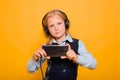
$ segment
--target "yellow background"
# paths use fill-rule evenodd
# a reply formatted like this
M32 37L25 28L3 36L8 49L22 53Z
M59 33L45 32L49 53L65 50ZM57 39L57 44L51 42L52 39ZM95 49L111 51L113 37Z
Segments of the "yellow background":
M47 41L43 31L41 21L44 14L50 10L54 9L58 9L62 10L67 14L69 18L71 23L70 30L69 30L72 36L74 37L82 40L87 48L97 60L97 67L95 70L91 70L81 67L79 67L78 76L78 80L120 80L120 48L120 0L1 0L0 3L0 80L41 80L41 74L40 70L33 74L29 74L26 69L26 66L28 61L31 57L35 51L37 49L44 43ZM44 73L45 71L46 64L43 64Z

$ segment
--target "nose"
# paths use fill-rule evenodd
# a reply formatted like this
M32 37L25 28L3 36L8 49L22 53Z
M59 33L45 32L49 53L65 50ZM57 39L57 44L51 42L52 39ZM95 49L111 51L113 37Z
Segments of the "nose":
M56 30L58 30L59 29L57 25L55 25L54 28Z

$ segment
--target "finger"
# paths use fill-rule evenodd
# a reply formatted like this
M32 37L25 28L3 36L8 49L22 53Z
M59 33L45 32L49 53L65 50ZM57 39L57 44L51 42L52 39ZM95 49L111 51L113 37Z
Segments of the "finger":
M72 60L76 60L77 59L77 55L73 53L69 55L69 58Z
M42 44L42 46L45 45L47 44Z
M39 49L37 52L38 55L39 53L39 57L45 57L46 56L46 52L42 49Z
M71 48L70 44L67 43L66 45L68 46L68 50L72 49Z
M44 49L42 49L43 55L45 58L47 55Z
M69 59L71 60L73 56L72 56L71 52L68 56Z
M42 47L42 51L45 57L47 56L47 55L44 49ZM42 46L46 45L47 44L42 44Z
M36 57L40 58L42 56L38 53L34 54L36 55Z
M74 55L73 51L71 50L70 49L67 53L67 56L70 60L73 59Z
M50 59L50 56L47 56L46 59Z
M32 58L33 58L34 61L37 61L39 59L40 55L36 53L35 53Z
M72 61L75 57L75 55L71 55L71 56Z
M67 58L67 56L61 56L61 59L63 59Z

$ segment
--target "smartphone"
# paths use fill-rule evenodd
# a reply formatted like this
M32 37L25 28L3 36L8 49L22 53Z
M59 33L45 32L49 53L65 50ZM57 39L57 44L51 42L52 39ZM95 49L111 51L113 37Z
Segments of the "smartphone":
M45 51L47 55L48 56L53 57L57 57L66 56L66 52L68 51L68 46L64 45L43 45L42 47Z

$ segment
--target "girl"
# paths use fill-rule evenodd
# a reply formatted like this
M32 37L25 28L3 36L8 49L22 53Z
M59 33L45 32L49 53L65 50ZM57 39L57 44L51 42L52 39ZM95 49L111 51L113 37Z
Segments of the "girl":
M67 45L68 47L68 51L66 52L66 56L57 57L53 57L47 56L46 52L41 48L36 51L33 55L31 59L29 61L27 65L27 70L32 73L33 72L35 72L41 66L40 62L42 62L43 63L46 59L48 62L48 66L46 70L46 74L44 80L76 80L77 78L77 71L78 65L91 69L95 69L96 67L96 60L86 49L82 41L74 38L70 36L68 32L69 26L70 23L68 18L66 14L63 12L59 10L53 10L49 12L43 17L42 22L43 27L46 34L51 37L49 42L47 43L50 44Z

